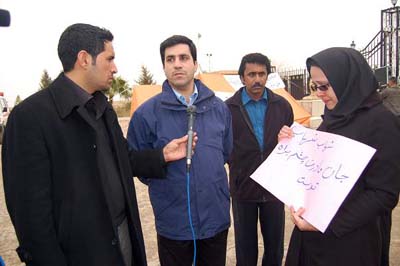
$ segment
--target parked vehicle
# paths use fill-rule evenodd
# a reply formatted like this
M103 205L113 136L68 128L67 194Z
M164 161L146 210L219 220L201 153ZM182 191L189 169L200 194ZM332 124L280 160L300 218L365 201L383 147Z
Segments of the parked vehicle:
M3 135L4 131L8 116L10 112L10 109L8 105L7 101L4 96L3 92L0 92L0 144L1 144L3 139Z

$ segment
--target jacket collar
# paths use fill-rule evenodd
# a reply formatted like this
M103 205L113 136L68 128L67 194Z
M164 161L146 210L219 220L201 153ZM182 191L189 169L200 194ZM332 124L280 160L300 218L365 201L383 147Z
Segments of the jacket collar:
M242 98L242 103L245 105L251 101L255 101L255 100L252 99L248 93L246 89L243 89L241 94ZM265 100L267 103L268 98L268 94L267 93L265 88L262 96L260 99L256 100Z
M243 105L242 100L242 92L245 88L244 86L237 91L236 90L235 94L225 102L229 105L233 105L238 106ZM277 95L270 90L271 89L266 88L265 92L267 93L267 98L268 104L275 103L273 102L279 101L279 98L275 96Z
M187 107L179 101L176 97L176 96L167 80L162 84L161 104L165 107L169 109L182 110L186 110ZM204 85L200 80L196 79L194 81L196 86L198 90L198 96L194 103L193 104L197 106L197 110L199 111L199 106L203 106L206 105L207 100L215 96L214 92ZM208 108L203 108L204 111Z

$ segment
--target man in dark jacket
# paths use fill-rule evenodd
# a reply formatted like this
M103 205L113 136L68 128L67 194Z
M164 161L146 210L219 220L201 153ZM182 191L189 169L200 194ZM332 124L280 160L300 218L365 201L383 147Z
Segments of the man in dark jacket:
M390 77L387 86L381 93L382 98L384 106L389 109L392 113L398 117L400 117L400 89L397 85L397 82L396 77Z
M270 193L249 177L268 156L276 146L278 133L282 126L293 124L293 115L292 108L286 100L265 87L268 75L271 71L270 61L267 57L259 53L254 53L243 56L239 69L239 75L244 86L226 101L232 115L232 121L234 144L234 148L229 160L230 189L232 200L235 235L236 258L238 266L256 266L258 257L258 243L257 224L259 219L264 242L264 253L261 265L281 265L283 254L284 219L284 205ZM279 176L275 178L283 178Z
M117 70L114 60L113 35L107 30L87 24L74 24L66 29L59 40L58 53L64 70L49 87L34 94L14 108L9 117L2 149L2 158L4 185L7 207L20 244L17 250L20 259L29 266L111 266L147 265L135 191L132 177L136 175L163 176L166 161L175 160L184 157L187 137L172 141L163 148L141 152L129 151L115 113L102 91L109 87Z

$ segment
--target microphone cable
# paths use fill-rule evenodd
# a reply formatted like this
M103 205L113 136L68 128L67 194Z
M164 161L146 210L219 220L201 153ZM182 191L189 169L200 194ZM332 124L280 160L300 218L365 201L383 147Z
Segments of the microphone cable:
M196 246L196 236L195 231L193 225L191 210L190 183L190 169L192 158L192 151L193 131L193 127L196 114L196 107L195 105L191 105L187 107L188 123L188 141L187 148L186 163L187 185L187 199L188 215L190 228L192 233L193 241L193 266L196 266L197 247Z
M196 266L196 257L197 253L196 240L196 236L195 231L193 225L191 212L190 195L190 168L187 168L187 200L188 212L189 222L192 234L193 239L193 243L194 247L193 246L194 251L193 260L193 266Z

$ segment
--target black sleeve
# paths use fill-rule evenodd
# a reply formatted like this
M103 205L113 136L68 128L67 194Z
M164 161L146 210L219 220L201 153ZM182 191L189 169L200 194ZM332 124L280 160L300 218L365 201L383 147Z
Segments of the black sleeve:
M166 175L166 166L167 164L164 159L162 149L146 150L138 151L131 149L129 153L129 157L132 170L133 176L137 176L149 178L164 178Z

